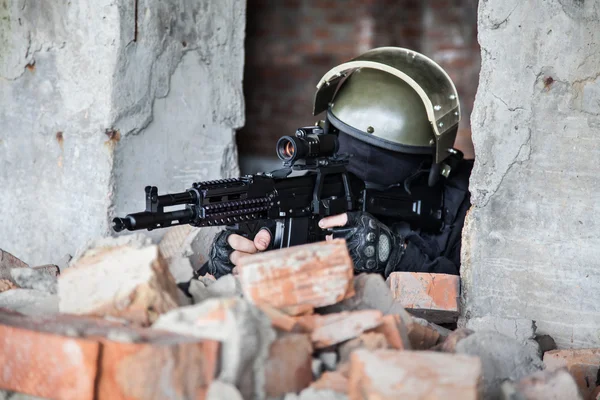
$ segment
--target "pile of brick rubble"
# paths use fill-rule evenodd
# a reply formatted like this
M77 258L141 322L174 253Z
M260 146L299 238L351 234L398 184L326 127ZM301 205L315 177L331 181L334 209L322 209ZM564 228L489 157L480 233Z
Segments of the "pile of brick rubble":
M175 284L190 277L193 267L203 260L192 248L198 230L186 230L183 235L169 234L157 246L139 234L94 242L62 265L29 266L6 251L0 251L0 398L28 395L48 399L285 399L598 399L600 352L593 349L555 350L551 338L536 335L534 321L487 318L471 319L458 325L460 282L459 276L395 272L386 280L375 274L355 274L343 239L252 255L242 260L238 274L215 279L209 275L191 282L189 299Z

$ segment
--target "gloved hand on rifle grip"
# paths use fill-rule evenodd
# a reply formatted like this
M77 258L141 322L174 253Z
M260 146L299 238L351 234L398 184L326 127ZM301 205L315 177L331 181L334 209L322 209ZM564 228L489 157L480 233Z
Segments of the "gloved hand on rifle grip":
M217 234L212 244L208 262L208 272L217 278L227 274L232 273L241 258L254 253L268 249L271 243L272 236L269 229L266 227L260 230L255 236L253 240L244 237L231 230L225 229Z
M388 276L399 263L404 251L405 246L404 238L394 232L367 212L349 212L347 213L324 218L318 224L323 229L330 229L332 235L328 236L328 240L335 238L344 238L346 242L351 257L354 263L354 269L356 273L368 272L373 273L383 273Z

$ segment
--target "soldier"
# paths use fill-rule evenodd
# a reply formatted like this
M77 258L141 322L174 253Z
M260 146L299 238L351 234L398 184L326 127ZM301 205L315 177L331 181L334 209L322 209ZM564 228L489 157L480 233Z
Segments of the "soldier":
M372 186L404 185L408 188L425 187L432 199L443 197L444 227L441 232L428 233L407 224L378 220L368 213L354 212L323 218L318 225L329 232L328 238L345 238L357 272L381 273L385 278L393 271L403 271L459 274L462 226L470 203L468 186L473 160L458 158L460 162L451 163L452 156L461 153L453 148L460 118L459 100L453 82L441 67L423 55L407 49L385 47L371 50L352 60L330 70L320 81L315 99L314 115L326 111L325 121L338 131L339 152L352 154L348 170ZM201 276L207 272L217 277L233 272L240 259L246 255L269 249L273 233L267 225L252 241L226 230L216 235L208 263L198 272Z

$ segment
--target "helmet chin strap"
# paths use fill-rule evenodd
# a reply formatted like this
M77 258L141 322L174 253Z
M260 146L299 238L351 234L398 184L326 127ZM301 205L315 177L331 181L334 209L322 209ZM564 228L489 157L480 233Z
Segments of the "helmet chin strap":
M429 188L435 186L438 182L440 178L441 174L441 168L440 164L436 163L433 163L429 171L428 184Z

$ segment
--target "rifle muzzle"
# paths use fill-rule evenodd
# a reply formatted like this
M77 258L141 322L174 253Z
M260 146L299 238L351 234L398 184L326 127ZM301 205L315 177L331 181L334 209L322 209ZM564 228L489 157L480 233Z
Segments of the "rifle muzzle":
M190 223L193 219L195 214L193 210L187 207L186 209L169 212L159 212L155 213L146 211L127 215L123 218L113 218L113 228L117 233L125 229L130 231L146 229L151 230L159 228Z

